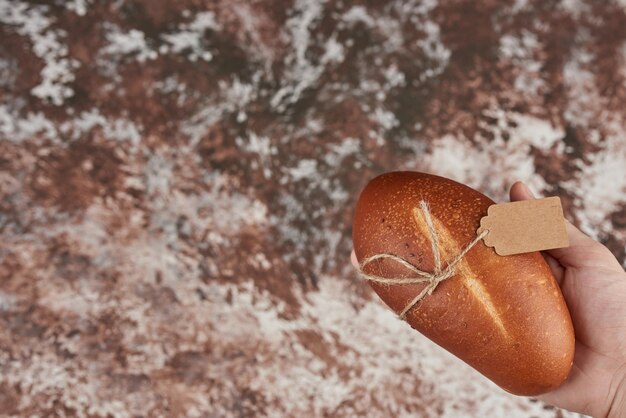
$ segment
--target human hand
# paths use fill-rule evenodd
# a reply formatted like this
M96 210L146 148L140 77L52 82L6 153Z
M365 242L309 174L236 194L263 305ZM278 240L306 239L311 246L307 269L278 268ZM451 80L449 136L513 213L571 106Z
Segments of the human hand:
M538 397L544 401L562 408L596 417L626 417L626 273L614 256L607 248L583 233L567 221L567 229L570 247L546 251L543 253L561 288L573 321L576 341L574 363L568 379L558 389ZM535 198L522 182L515 182L510 191L511 202Z
M609 250L567 222L566 226L570 244L567 248L545 251L543 254L561 288L574 324L576 340L574 363L569 377L558 389L538 397L545 402L571 411L583 413L595 417L626 418L626 273ZM517 181L510 189L511 202L535 198L523 183ZM353 250L351 257L352 264L359 266Z

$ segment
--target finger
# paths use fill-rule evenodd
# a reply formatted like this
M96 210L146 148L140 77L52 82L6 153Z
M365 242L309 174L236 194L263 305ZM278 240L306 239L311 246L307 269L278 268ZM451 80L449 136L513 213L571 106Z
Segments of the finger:
M510 192L510 199L513 203L515 201L530 200L535 198L534 194L530 190L524 183L520 181L516 181L511 187Z
M585 234L576 227L567 221L566 226L569 242L569 247L550 250L546 252L556 259L562 266L567 267L580 268L585 267L600 268L608 268L619 267L619 263L611 252L606 247Z
M564 273L564 269L560 263L556 259L550 255L544 252L541 253L552 271L555 278L560 286L562 284Z
M566 229L569 241L569 247L550 250L545 251L554 259L564 267L580 268L583 267L614 267L619 264L607 248L582 232L572 224L566 220ZM511 201L517 201L533 199L534 195L523 182L517 181L512 186L510 190L510 195Z
M356 268L358 268L359 264L358 260L354 251L355 250L352 250L351 257L350 256L352 265Z

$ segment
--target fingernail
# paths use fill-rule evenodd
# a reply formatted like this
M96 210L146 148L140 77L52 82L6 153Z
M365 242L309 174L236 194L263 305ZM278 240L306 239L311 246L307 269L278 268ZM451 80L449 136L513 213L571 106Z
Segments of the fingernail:
M532 190L524 183L522 181L522 184L526 190L529 195L534 198L536 197Z
M354 250L353 250L350 257L352 265L355 267L358 267L359 263L355 253Z

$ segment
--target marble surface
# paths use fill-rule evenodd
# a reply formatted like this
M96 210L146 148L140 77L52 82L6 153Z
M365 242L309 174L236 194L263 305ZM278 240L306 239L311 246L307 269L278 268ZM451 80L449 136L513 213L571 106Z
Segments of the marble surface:
M608 246L623 264L626 260L626 3L622 1L353 1L185 0L170 2L138 0L0 1L0 416L163 417L391 417L553 417L574 416L533 400L507 395L468 367L398 321L357 278L349 263L352 210L359 190L374 174L399 169L427 171L459 180L502 202L515 179L525 179L537 193L560 196L569 219Z

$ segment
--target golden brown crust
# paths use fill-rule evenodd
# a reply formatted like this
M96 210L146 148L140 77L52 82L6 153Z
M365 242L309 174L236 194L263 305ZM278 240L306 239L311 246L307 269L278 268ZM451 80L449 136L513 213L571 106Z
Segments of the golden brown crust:
M407 314L407 321L411 326L473 367L507 391L521 395L535 395L552 390L564 381L572 365L574 349L574 333L569 313L558 286L547 264L539 252L502 257L480 241L460 262L455 276L441 283L435 291ZM413 210L422 199L428 202L440 239L440 250L444 260L451 258L474 238L480 221L493 201L473 189L445 178L417 172L394 172L381 175L372 180L361 193L356 209L353 230L354 249L359 260L380 253L391 253L405 258L421 270L432 271L434 264L429 235L419 217L414 215ZM422 289L423 285L389 286L371 282L375 292L397 313ZM408 277L410 272L392 260L379 260L365 267L365 272L388 277Z

